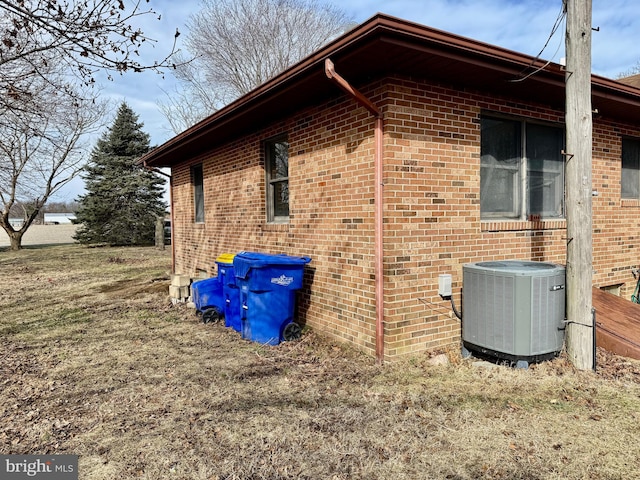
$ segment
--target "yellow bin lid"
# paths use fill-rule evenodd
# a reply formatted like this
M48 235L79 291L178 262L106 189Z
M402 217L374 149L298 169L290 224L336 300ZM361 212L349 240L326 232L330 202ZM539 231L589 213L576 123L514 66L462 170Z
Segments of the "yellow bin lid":
M224 253L220 255L219 255L216 260L217 263L228 264L230 265L233 264L233 260L235 256L235 254L228 253Z

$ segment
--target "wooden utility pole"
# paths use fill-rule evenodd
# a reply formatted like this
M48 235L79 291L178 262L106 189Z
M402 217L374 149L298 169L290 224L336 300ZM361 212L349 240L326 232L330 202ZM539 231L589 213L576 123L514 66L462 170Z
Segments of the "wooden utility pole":
M576 368L584 370L594 368L594 357L593 344L595 332L592 310L592 128L591 79L592 0L564 0L566 11L566 174L567 265L566 270L567 327L566 334L567 351L570 359Z

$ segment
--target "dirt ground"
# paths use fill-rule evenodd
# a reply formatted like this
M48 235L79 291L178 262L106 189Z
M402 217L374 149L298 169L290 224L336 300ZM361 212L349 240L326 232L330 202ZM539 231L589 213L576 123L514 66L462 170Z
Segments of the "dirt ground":
M80 479L173 479L192 480L235 479L624 479L640 477L640 363L598 351L599 369L596 373L576 371L563 357L522 370L462 360L456 348L444 352L449 363L435 366L427 354L380 366L370 357L306 329L301 340L268 347L243 340L239 334L219 324L203 324L185 304L173 305L167 295L170 253L149 248L90 248L69 245L1 252L0 331L0 454L54 453L79 455Z
M72 236L75 232L77 227L76 225L58 224L60 225L33 225L28 229L23 238L23 246L45 245L64 244L74 243ZM5 247L10 245L10 241L4 230L0 230L0 247Z

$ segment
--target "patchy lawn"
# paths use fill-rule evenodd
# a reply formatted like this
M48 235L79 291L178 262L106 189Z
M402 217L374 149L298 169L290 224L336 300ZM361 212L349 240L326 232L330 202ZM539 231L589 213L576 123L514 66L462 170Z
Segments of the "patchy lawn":
M168 297L170 252L139 248L87 248L71 245L0 252L1 291L0 295L0 454L66 453L79 455L80 479L413 479L626 479L640 476L640 364L599 352L600 372L576 372L562 358L522 371L504 367L481 368L449 351L450 365L431 366L426 355L378 368L373 359L307 331L299 342L269 348L242 340L238 334L219 325L203 325L185 305L172 306Z

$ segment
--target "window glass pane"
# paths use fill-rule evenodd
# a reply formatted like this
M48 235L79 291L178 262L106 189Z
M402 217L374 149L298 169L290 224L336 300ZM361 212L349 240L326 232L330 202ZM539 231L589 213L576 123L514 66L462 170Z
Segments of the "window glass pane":
M518 171L511 169L487 168L481 166L481 211L483 215L488 216L512 217L518 216L518 199L513 192L518 191L517 183L518 179ZM491 186L487 188L487 183Z
M621 190L622 198L631 198L636 199L640 198L640 140L622 139L622 167Z
M274 216L278 217L285 216L289 216L289 190L287 181L283 181L281 182L277 182L273 184L274 199L274 203L273 207L274 211Z
M271 179L274 180L280 178L284 178L288 177L288 148L289 146L287 142L277 142L270 144L269 159L269 174Z
M280 140L280 141L267 142L265 145L266 162L267 198L267 220L271 222L275 220L281 221L286 219L289 215L289 196L288 173L289 147L288 142Z
M195 221L196 223L200 223L204 222L204 200L203 177L203 172L202 165L199 165L192 167L192 174L194 191Z
M564 142L564 133L562 129L548 126L533 124L526 124L526 142L528 197L528 214L539 214L545 217L563 217L564 165L561 153Z
M521 151L521 124L518 122L499 119L481 118L481 192L480 196L481 208L481 216L486 217L518 217L520 213Z

